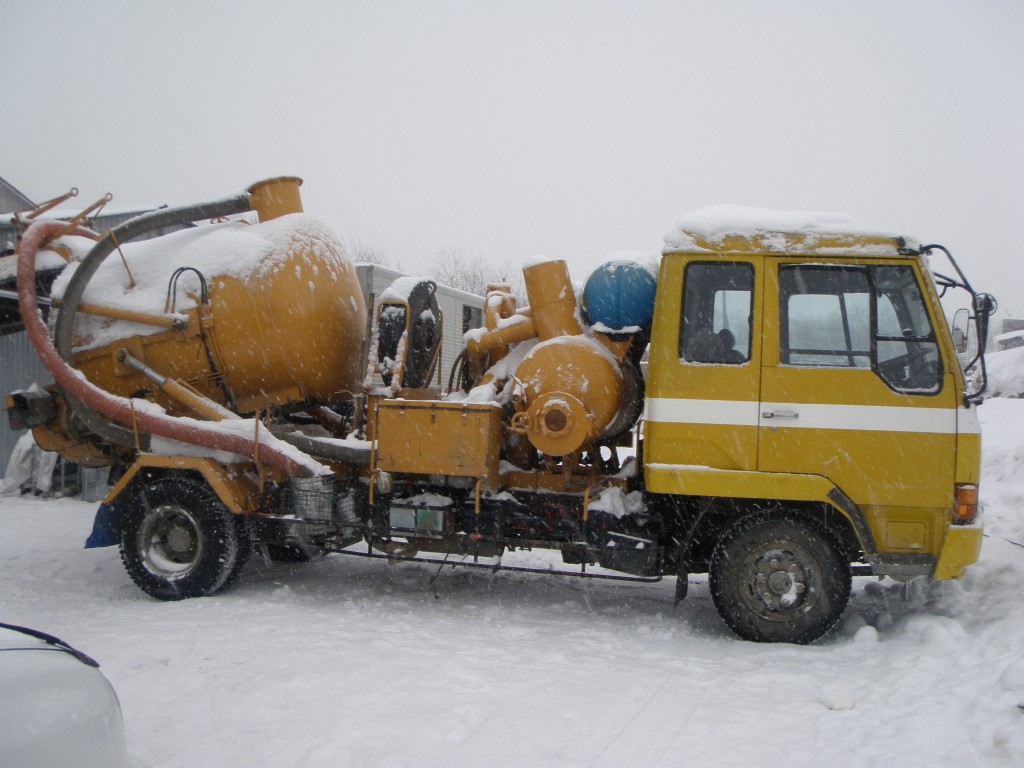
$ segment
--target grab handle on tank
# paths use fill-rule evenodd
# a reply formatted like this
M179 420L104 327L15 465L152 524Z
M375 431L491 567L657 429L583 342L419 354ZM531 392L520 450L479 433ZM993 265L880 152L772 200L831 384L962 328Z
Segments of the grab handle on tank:
M177 283L182 274L186 272L192 272L198 277L200 284L200 300L203 307L209 303L208 296L208 288L206 278L200 270L194 267L184 266L176 269L169 280L164 309L165 313L172 313L176 311L176 301Z

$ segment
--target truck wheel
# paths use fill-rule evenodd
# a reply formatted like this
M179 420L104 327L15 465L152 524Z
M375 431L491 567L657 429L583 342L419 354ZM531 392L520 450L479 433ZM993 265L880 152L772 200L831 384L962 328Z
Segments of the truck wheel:
M250 556L252 545L245 520L229 512L205 483L195 479L166 477L139 488L130 502L122 507L120 548L122 560L132 580L147 594L162 600L177 600L214 594L225 589L238 578Z
M742 518L728 530L712 552L709 568L709 587L718 612L731 629L743 639L761 642L811 643L835 626L846 607L851 591L851 571L844 547L834 533L812 518L790 513L758 512Z

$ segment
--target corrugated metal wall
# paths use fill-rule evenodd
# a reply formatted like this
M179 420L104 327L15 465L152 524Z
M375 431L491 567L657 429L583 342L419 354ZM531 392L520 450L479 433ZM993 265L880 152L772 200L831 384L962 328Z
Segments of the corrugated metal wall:
M32 202L22 193L5 180L0 177L0 213L6 213L24 210L33 204Z
M0 337L0 397L4 397L11 392L28 388L34 383L44 386L52 383L52 378L37 358L24 332ZM25 431L16 432L10 429L5 418L0 428L0 477L5 472L9 456L15 444Z
M144 210L98 216L90 220L90 228L99 233L104 233L143 213L155 209L144 209ZM18 237L18 231L13 224L0 220L0 252L4 249L7 243L16 244ZM134 239L137 240L148 240L183 228L175 226L158 230Z
M4 397L11 392L27 388L34 383L44 386L52 383L52 378L39 361L24 332L0 336L0 397ZM24 210L31 206L31 201L0 177L0 214ZM102 214L91 219L91 227L98 232L103 233L152 208L141 210ZM0 478L4 475L11 451L23 432L13 432L5 419L0 428ZM17 239L17 229L8 221L0 221L0 252L8 241L14 243ZM171 227L156 231L138 239L148 239L181 229L181 227Z

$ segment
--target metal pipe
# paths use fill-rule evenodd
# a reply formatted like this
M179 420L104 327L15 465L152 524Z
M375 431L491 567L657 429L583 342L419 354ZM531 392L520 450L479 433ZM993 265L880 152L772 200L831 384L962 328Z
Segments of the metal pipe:
M435 565L449 565L454 569L458 567L492 570L492 572L503 571L538 574L552 576L561 576L640 583L657 583L662 581L662 576L647 577L637 576L626 576L589 572L585 571L585 564L581 564L581 571L553 570L520 566L512 566L474 562L443 560L435 558L397 554L379 554L349 549L331 549L329 551L335 554L373 559L386 559L392 561L401 561L423 563Z
M165 377L130 354L129 350L121 349L117 355L118 362L142 374L168 395L204 418L213 421L217 421L229 419L239 419L238 415L209 399L197 393L178 381Z
M11 291L4 289L0 289L0 299L14 300L18 300L18 293L15 291ZM42 297L37 297L37 303L42 306L50 306L52 302L50 299Z
M102 197L72 218L62 229L51 235L51 239L56 239L76 228L80 226L91 213L100 211L109 202L113 199L112 194L108 193Z
M319 459L354 465L369 466L371 457L371 449L324 442L299 433L291 433L278 436L280 439L298 448L305 453Z
M20 223L24 224L29 224L38 217L54 208L69 199L78 195L79 191L77 187L72 187L68 192L51 199L40 204L25 216L26 221ZM19 214L15 214L16 219Z
M189 322L187 317L180 317L141 312L133 310L101 306L99 305L82 303L78 305L77 311L84 314L132 322L177 330L186 330ZM58 308L63 307L63 302L54 301L52 305Z

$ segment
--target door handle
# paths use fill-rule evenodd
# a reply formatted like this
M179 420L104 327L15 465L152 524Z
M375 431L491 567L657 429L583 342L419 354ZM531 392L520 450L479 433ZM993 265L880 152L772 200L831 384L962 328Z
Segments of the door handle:
M799 415L798 412L792 411L776 411L766 410L761 413L763 419L797 419Z

